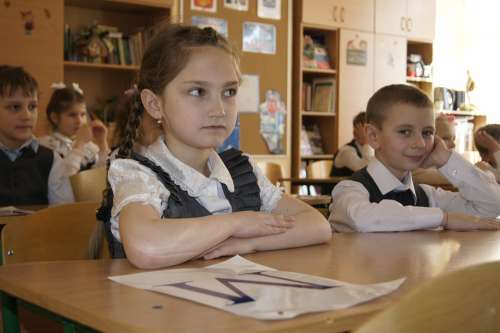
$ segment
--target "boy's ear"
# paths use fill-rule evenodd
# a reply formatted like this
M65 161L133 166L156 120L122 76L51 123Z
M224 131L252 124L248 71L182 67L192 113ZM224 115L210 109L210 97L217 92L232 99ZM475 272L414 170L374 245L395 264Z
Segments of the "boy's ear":
M380 130L374 125L368 122L365 126L365 130L368 142L369 145L375 150L379 148L380 146Z
M162 118L161 106L161 102L159 97L152 91L148 89L143 89L140 94L141 100L142 103L146 111L150 116L156 120L158 120Z

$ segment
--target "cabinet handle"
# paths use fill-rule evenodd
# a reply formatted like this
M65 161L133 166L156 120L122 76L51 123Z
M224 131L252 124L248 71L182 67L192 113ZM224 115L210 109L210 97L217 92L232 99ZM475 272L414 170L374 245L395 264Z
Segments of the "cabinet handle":
M336 22L337 22L337 8L336 4L333 8L333 21Z
M405 17L402 16L400 22L400 27L401 31L405 31L405 21L406 21Z
M408 32L412 31L413 26L413 22L411 18L408 18L406 22L407 22L406 25L406 29Z
M344 23L345 12L345 8L343 7L341 7L340 14L340 19L341 23Z

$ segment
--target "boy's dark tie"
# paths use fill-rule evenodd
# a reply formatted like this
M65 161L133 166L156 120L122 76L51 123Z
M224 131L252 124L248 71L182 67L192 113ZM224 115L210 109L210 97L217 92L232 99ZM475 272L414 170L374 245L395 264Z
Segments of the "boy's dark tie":
M410 189L408 189L404 191L392 191L384 195L383 198L384 199L394 200L399 202L400 203L404 206L413 205L411 206L415 205L415 199L413 193Z

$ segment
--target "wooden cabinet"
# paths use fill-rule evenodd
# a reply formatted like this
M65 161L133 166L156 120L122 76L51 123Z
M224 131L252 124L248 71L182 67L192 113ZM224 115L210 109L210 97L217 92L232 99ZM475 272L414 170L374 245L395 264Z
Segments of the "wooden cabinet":
M374 53L375 57L374 62L374 91L388 84L406 83L407 42L406 38L398 36L382 34L375 34L375 49Z
M434 38L436 5L434 0L377 0L375 8L375 32L380 33L404 36L412 40L432 41Z
M318 25L322 25L335 28L346 28L367 31L373 31L374 27L374 0L310 0L302 2L303 16L303 22L307 24Z
M353 131L352 124L352 120L357 113L366 110L367 103L373 92L374 58L374 34L351 30L340 30L339 54L339 109L337 121L341 124L338 131L338 145L341 146L352 140Z
M48 124L45 115L45 111L51 92L50 85L54 82L63 81L63 0L42 1L36 0L20 0L18 1L9 1L7 7L7 1L2 2L0 12L0 38L2 42L0 54L0 64L24 67L39 83L39 118L35 135L45 135ZM31 22L33 29L29 30Z

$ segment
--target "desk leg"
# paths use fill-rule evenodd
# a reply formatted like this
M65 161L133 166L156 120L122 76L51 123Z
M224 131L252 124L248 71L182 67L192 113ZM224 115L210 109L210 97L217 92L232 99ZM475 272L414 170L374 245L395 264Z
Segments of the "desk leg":
M19 333L20 331L19 326L19 322L17 314L17 299L5 293L1 292L2 311L3 321L3 329L4 333Z

